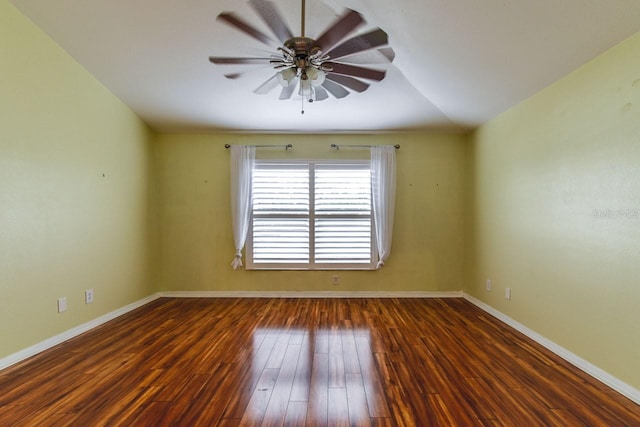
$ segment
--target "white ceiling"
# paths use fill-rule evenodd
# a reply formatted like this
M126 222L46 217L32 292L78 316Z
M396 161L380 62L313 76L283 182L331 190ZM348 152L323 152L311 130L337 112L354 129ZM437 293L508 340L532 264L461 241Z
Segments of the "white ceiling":
M10 0L13 4L48 34L154 129L161 132L201 132L219 130L307 132L360 132L417 129L467 129L479 125L545 87L616 44L640 30L640 0L323 0L307 0L306 36L316 36L347 8L359 11L368 22L358 32L378 27L386 31L397 58L387 67L387 77L362 93L353 93L345 98L306 104L304 116L300 114L300 99L279 101L277 89L266 95L254 95L253 90L274 73L266 67L238 80L225 79L224 74L239 68L210 64L208 56L254 56L266 47L215 18L221 11L234 11L263 32L270 32L243 0ZM300 0L273 0L295 34L300 26Z

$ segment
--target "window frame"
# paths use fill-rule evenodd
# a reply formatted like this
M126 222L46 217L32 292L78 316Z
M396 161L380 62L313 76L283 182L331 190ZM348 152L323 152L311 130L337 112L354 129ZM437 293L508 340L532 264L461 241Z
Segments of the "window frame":
M309 214L284 214L280 217L303 218L309 218L309 263L254 263L253 258L253 225L254 221L253 196L251 207L249 227L246 242L246 255L245 264L247 270L282 270L315 271L362 270L367 271L376 270L378 259L375 231L375 221L372 202L369 216L364 216L370 219L370 263L328 263L315 261L315 226L317 217L352 218L363 218L363 216L354 214L346 215L316 214L315 205L315 169L317 165L329 165L347 169L351 166L370 170L370 160L336 159L256 159L254 168L264 165L289 165L293 167L297 165L307 165L309 176Z

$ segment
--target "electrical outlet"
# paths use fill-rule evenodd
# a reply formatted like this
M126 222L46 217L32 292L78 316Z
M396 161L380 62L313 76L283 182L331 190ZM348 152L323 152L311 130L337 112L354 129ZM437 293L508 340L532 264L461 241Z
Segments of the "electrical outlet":
M332 278L332 283L334 286L338 286L340 283L340 279L339 275L333 275Z
M58 312L61 313L66 311L67 309L67 302L66 297L61 297L63 298L58 298L57 302L58 304Z
M507 300L511 300L511 290L510 288L506 288L505 291L505 297Z
M486 282L486 291L491 291L492 289L492 284L491 279L487 279Z
M85 291L85 303L88 304L92 303L94 299L94 293L93 289L89 289Z

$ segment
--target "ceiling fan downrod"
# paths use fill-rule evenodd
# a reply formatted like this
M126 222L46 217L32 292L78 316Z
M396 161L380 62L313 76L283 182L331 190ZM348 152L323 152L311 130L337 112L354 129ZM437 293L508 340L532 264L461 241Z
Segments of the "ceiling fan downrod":
M301 0L301 37L305 37L305 24L306 6L306 2L305 0Z

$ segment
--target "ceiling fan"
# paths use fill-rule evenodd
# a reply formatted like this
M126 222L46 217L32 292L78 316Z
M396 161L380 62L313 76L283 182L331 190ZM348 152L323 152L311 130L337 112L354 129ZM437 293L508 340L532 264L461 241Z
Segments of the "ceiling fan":
M258 94L267 94L278 86L282 87L279 99L290 99L297 88L298 95L310 102L326 100L330 95L339 99L349 95L350 91L364 92L370 85L367 81L382 81L387 73L383 70L365 67L360 64L391 63L395 56L393 49L388 46L388 35L379 28L343 40L366 22L361 14L349 8L315 39L305 36L305 0L301 0L301 30L299 36L294 36L273 2L265 0L249 0L249 4L275 36L275 40L246 21L231 12L224 12L218 15L218 19L251 37L267 45L274 50L268 57L224 57L212 56L208 59L214 64L235 65L266 65L276 72L271 77L253 91ZM234 80L245 73L228 73L224 76Z

